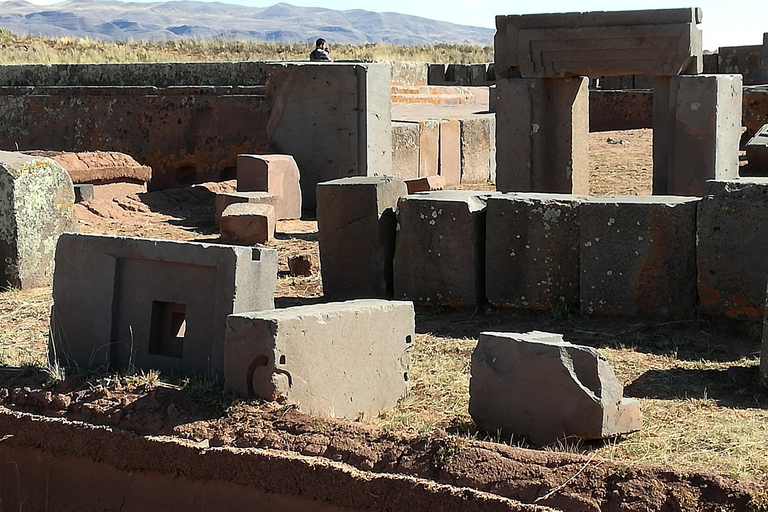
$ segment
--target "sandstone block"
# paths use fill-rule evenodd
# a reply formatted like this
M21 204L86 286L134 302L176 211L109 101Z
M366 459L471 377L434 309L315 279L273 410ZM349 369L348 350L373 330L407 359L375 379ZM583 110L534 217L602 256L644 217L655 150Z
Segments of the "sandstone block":
M29 156L25 154L0 151L0 289L10 286L25 289L50 285L53 276L55 247L59 236L66 231L77 231L77 222L73 210L74 200L73 183L66 171L58 164L49 158Z
M434 176L438 174L440 154L440 148L439 144L440 138L440 125L438 120L419 121L419 177Z
M441 176L428 176L425 177L407 180L405 182L408 194L412 194L419 192L438 190L442 190L445 186L445 179Z
M317 189L320 262L322 271L324 295L333 300L343 300L357 298L388 298L392 296L392 261L394 250L396 221L395 214L398 199L408 193L404 182L386 177L356 177L336 180L319 184Z
M239 203L246 203L267 204L272 205L276 210L279 199L279 195L266 192L223 192L216 194L215 203L215 225L219 226L221 216L224 210L232 204Z
M570 307L579 304L579 204L584 198L579 196L552 194L519 193L499 195L487 198L485 264L486 272L485 279L487 300L495 306L540 310L547 310L553 307Z
M492 152L491 144L493 143L494 135L491 130L495 127L493 122L494 115L479 115L460 120L461 138L461 183L487 183L490 178L490 171Z
M222 379L224 362L224 338L227 316L233 313L273 309L277 269L277 253L271 249L94 235L65 234L60 237L56 252L56 270L53 282L53 305L51 321L52 349L48 353L66 366L77 366L82 369L126 369L159 370L166 375L210 375Z
M152 168L141 164L128 154L111 151L92 151L76 152L54 151L32 151L27 154L51 158L64 168L69 174L72 179L73 183L80 184L88 183L93 184L102 184L122 182L144 184L152 179Z
M302 201L299 169L293 157L289 155L262 155L240 154L237 159L237 192L267 192L278 196L275 208L278 220L293 219L301 219L302 207Z
M411 300L421 304L437 304L457 306L472 306L485 300L484 270L485 216L486 198L492 194L475 191L449 190L414 194L401 198L398 207L398 225L394 261L394 298Z
M323 304L233 315L228 318L225 352L225 388L244 397L293 402L304 412L318 415L355 418L362 414L373 416L394 405L409 388L409 352L414 336L414 313L412 303L375 300L356 300L347 302Z
M269 204L247 203L234 203L226 208L222 214L220 224L221 242L226 244L249 245L263 244L274 239L276 220L275 208Z
M561 335L533 331L525 334L493 332L480 333L478 343L472 355L471 368L469 413L480 428L486 431L512 433L524 436L533 444L544 445L570 438L600 439L638 430L642 427L641 403L637 399L622 398L623 388L606 359L594 348L564 342Z
M592 198L582 202L579 210L580 236L580 298L582 312L607 315L679 318L690 318L696 305L696 210L699 198L672 196L617 196Z
M445 180L446 185L456 185L460 183L461 179L461 127L458 119L442 119L440 123L439 164L439 173Z
M411 122L393 121L392 126L392 170L391 175L400 180L405 180L419 177L420 141L420 125L416 122Z

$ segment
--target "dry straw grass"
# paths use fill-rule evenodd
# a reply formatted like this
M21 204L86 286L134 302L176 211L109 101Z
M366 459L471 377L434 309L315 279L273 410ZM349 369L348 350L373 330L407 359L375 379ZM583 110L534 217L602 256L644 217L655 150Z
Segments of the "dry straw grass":
M46 353L49 315L52 302L49 288L41 288L28 291L22 291L11 289L0 293L0 366L23 366L28 365L45 366L47 359Z

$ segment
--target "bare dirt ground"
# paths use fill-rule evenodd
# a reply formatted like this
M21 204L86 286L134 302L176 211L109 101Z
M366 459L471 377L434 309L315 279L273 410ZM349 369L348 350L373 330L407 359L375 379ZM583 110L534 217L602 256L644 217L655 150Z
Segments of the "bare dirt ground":
M768 510L768 396L756 389L760 326L718 325L702 319L657 324L632 320L591 318L574 311L541 314L491 310L417 309L417 335L413 352L411 393L386 414L353 422L307 416L289 405L237 401L206 380L163 381L157 374L115 375L64 374L45 364L50 289L0 293L0 363L14 367L0 370L0 403L10 408L116 427L142 434L164 434L190 439L203 446L224 446L276 448L344 462L364 470L415 475L454 485L473 487L507 497L569 511ZM524 440L477 433L467 412L470 355L481 330L525 331L535 329L563 333L569 341L598 347L608 358L625 387L625 395L644 399L644 426L642 431L604 442L578 443L531 450ZM227 183L120 197L76 206L82 232L212 242L219 238L213 224L213 192L233 186ZM594 133L590 137L592 195L651 193L651 130ZM279 308L322 297L315 221L279 222L277 241L270 243L280 254L276 302ZM315 263L311 277L293 277L288 274L287 256L298 253L310 254Z

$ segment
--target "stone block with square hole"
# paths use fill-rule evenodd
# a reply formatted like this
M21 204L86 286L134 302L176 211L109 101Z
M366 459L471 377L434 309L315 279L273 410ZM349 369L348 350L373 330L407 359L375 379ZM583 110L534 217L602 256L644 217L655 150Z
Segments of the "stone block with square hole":
M53 281L53 306L51 320L51 357L64 365L88 369L156 369L167 375L203 375L215 378L223 377L224 339L227 316L233 313L271 309L276 285L277 255L273 249L239 247L201 243L64 233L59 240L56 251L56 270Z
M267 192L278 196L275 207L277 220L300 219L302 211L302 198L300 184L300 172L293 156L276 154L270 155L239 154L237 160L237 192Z
M355 418L362 414L372 417L393 406L409 387L409 353L414 337L414 312L412 303L369 299L295 307L266 311L231 315L227 322L224 371L226 388L244 397L295 403L302 411L312 414L338 417Z
M221 215L220 223L221 243L241 245L247 245L264 244L274 239L276 220L275 208L270 204L248 203L235 203L228 206Z
M229 205L237 203L245 203L268 204L276 208L279 200L279 195L266 192L257 191L255 192L245 192L223 193L217 193L215 200L215 225L219 226L222 213Z
M534 331L526 333L483 332L472 355L471 366L469 413L480 429L489 432L524 436L534 444L545 445L571 438L600 439L638 430L643 426L640 400L623 397L623 387L605 358L594 348L564 342L563 335Z
M690 318L696 306L696 211L699 198L675 196L612 196L586 199L579 207L581 276L580 283L580 300L582 312L601 315L673 318Z

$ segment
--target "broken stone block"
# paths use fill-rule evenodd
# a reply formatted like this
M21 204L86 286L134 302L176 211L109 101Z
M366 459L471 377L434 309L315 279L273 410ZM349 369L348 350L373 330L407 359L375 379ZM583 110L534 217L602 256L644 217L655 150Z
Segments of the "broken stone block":
M533 331L528 333L483 332L472 355L471 366L469 412L478 427L485 431L525 436L534 444L545 445L571 438L589 439L602 439L638 430L643 426L640 400L622 397L623 387L605 358L596 349L563 341L562 335Z
M581 203L579 211L581 276L580 283L581 310L586 313L608 315L677 318L690 318L696 306L696 210L699 198L672 196L616 196L591 198Z
M345 302L293 307L268 311L232 315L228 318L225 351L225 388L245 397L292 402L306 413L327 416L355 418L362 414L374 417L382 411L395 405L397 401L409 388L409 353L414 337L414 313L412 304L405 302L374 300L357 300Z
M758 176L768 176L768 124L762 126L752 138L748 142L746 146L746 154L749 166L749 171L751 175Z
M486 199L491 193L475 191L448 190L420 193L404 197L399 201L397 217L398 228L395 247L394 266L394 298L412 300L420 304L460 306L473 306L485 300L484 264L485 224Z
M445 180L446 185L456 185L460 183L461 179L461 129L459 119L445 119L440 121L440 135L439 152L440 156L439 167L439 173Z
M141 164L129 155L120 152L106 151L65 152L61 151L31 151L27 154L51 158L64 168L69 174L74 184L82 184L87 183L101 185L111 183L131 183L144 185L152 179L152 168Z
M430 176L407 180L405 181L407 188L408 194L412 194L419 192L437 190L442 190L445 186L445 179L441 176Z
M764 256L768 251L768 210L765 205L768 200L768 178L750 178L749 180L719 181L708 181L705 194L698 206L697 229L697 251L699 310L706 315L724 318L757 321L763 318L765 310L765 293L768 262Z
M398 199L408 193L404 182L387 177L352 177L320 183L317 189L320 262L324 295L333 300L343 300L357 298L391 298L393 293L392 276L392 260L394 251L396 222L395 213Z
M247 203L234 203L227 207L222 214L220 221L221 242L226 244L249 245L263 244L274 239L276 220L275 208L269 204Z
M279 201L279 195L266 192L225 192L216 194L215 203L215 226L219 226L221 216L224 210L232 204L239 203L245 203L268 204L276 208Z
M53 281L53 304L51 320L51 357L66 366L76 366L82 369L155 369L172 376L195 374L223 378L224 338L227 316L234 313L272 309L276 283L277 253L274 249L69 233L61 236L56 249L56 270Z
M439 121L433 119L419 122L419 177L434 176L438 174L440 153L439 147L440 135L440 125Z
M392 123L392 174L396 179L405 180L419 177L420 139L420 125L416 122L408 122L398 121Z
M302 201L299 168L291 155L262 155L240 154L237 159L237 192L267 192L279 196L275 207L277 220L300 219L302 211Z
M488 198L487 205L485 263L486 273L485 279L487 300L495 306L525 309L544 310L555 308L570 308L579 304L579 205L585 197L557 194L518 193L493 196Z
M49 158L35 157L20 153L0 151L0 289L10 286L25 289L50 285L54 270L54 255L58 237L66 231L77 231L77 223L74 213L74 200L73 183L66 171L58 164Z
M490 170L492 153L491 148L494 136L491 130L495 127L492 123L493 115L477 115L470 118L460 120L461 130L461 183L487 183L490 179Z

